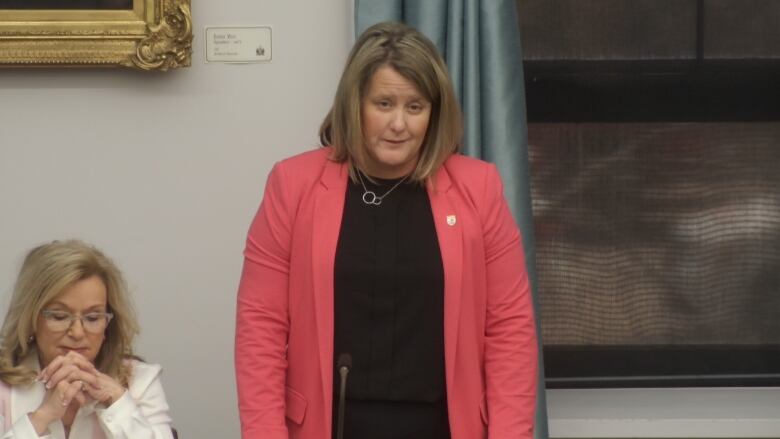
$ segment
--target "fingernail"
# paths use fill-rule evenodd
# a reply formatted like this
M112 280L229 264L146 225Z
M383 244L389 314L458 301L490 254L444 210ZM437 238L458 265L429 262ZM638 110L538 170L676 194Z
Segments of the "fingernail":
M63 405L64 407L69 405L69 402L67 401L63 401L62 403L62 407Z
M52 388L51 387L51 383L47 382L45 384L45 388L48 389Z

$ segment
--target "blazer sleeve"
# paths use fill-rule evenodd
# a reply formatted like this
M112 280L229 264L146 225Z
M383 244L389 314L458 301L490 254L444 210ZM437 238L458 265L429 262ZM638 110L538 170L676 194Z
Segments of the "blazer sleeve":
M161 380L162 369L159 365L134 362L133 375L128 388L121 398L108 407L97 406L96 413L106 435L107 439L172 439L171 418L169 414L169 409Z
M289 329L288 306L288 294L290 251L294 216L289 197L285 192L290 182L284 174L282 167L278 162L270 173L266 185L263 200L250 228L245 248L243 270L238 291L235 348L235 361L242 439L288 439L288 433L285 421L285 403L286 349Z
M488 439L516 438L532 439L533 431L537 385L538 352L531 294L520 233L503 195L503 186L496 166L491 164L486 174L483 216L483 227L487 281L487 304L486 313L484 359L488 413Z
M27 414L17 419L5 433L1 439L50 439L52 435L47 432L43 435L39 437Z

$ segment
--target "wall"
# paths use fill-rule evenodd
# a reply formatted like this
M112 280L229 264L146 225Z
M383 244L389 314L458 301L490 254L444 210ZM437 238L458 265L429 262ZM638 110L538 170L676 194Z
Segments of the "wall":
M217 2L194 1L194 55L192 68L162 74L112 70L0 70L0 312L4 315L14 279L26 249L55 238L77 237L94 243L110 254L124 271L133 290L143 330L137 345L139 355L164 366L164 381L176 427L183 438L238 438L239 432L233 364L233 342L235 298L246 231L261 198L267 172L276 160L316 145L318 125L327 111L352 39L351 1L226 0ZM273 25L273 60L270 64L242 65L204 64L204 29L206 25Z
M650 389L556 389L547 391L549 427L550 438L776 438L780 437L780 417L777 412L780 405L780 391L776 388L658 388Z

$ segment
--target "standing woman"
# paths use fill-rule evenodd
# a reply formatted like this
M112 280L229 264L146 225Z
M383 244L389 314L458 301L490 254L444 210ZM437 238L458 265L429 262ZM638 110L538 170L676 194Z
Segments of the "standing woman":
M167 403L160 380L161 366L141 362L133 356L132 343L138 328L121 273L112 261L95 248L79 241L55 241L32 249L24 260L3 326L0 347L0 432L4 432L3 439L32 439L40 437L51 439L168 439L173 437Z
M399 23L380 23L366 30L352 48L331 109L320 130L323 147L276 163L269 176L263 201L248 233L237 311L236 362L243 439L328 439L336 436L340 386L337 360L348 354L353 362L346 385L343 438L495 439L532 437L536 391L537 361L535 325L520 235L506 203L496 166L457 154L462 130L460 113L445 65L432 43L415 29Z

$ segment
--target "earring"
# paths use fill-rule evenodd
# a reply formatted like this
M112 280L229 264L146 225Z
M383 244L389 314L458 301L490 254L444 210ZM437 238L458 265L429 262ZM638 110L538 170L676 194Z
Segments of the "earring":
M27 341L29 342L27 343L31 343L35 340L35 336L34 335L30 335Z

